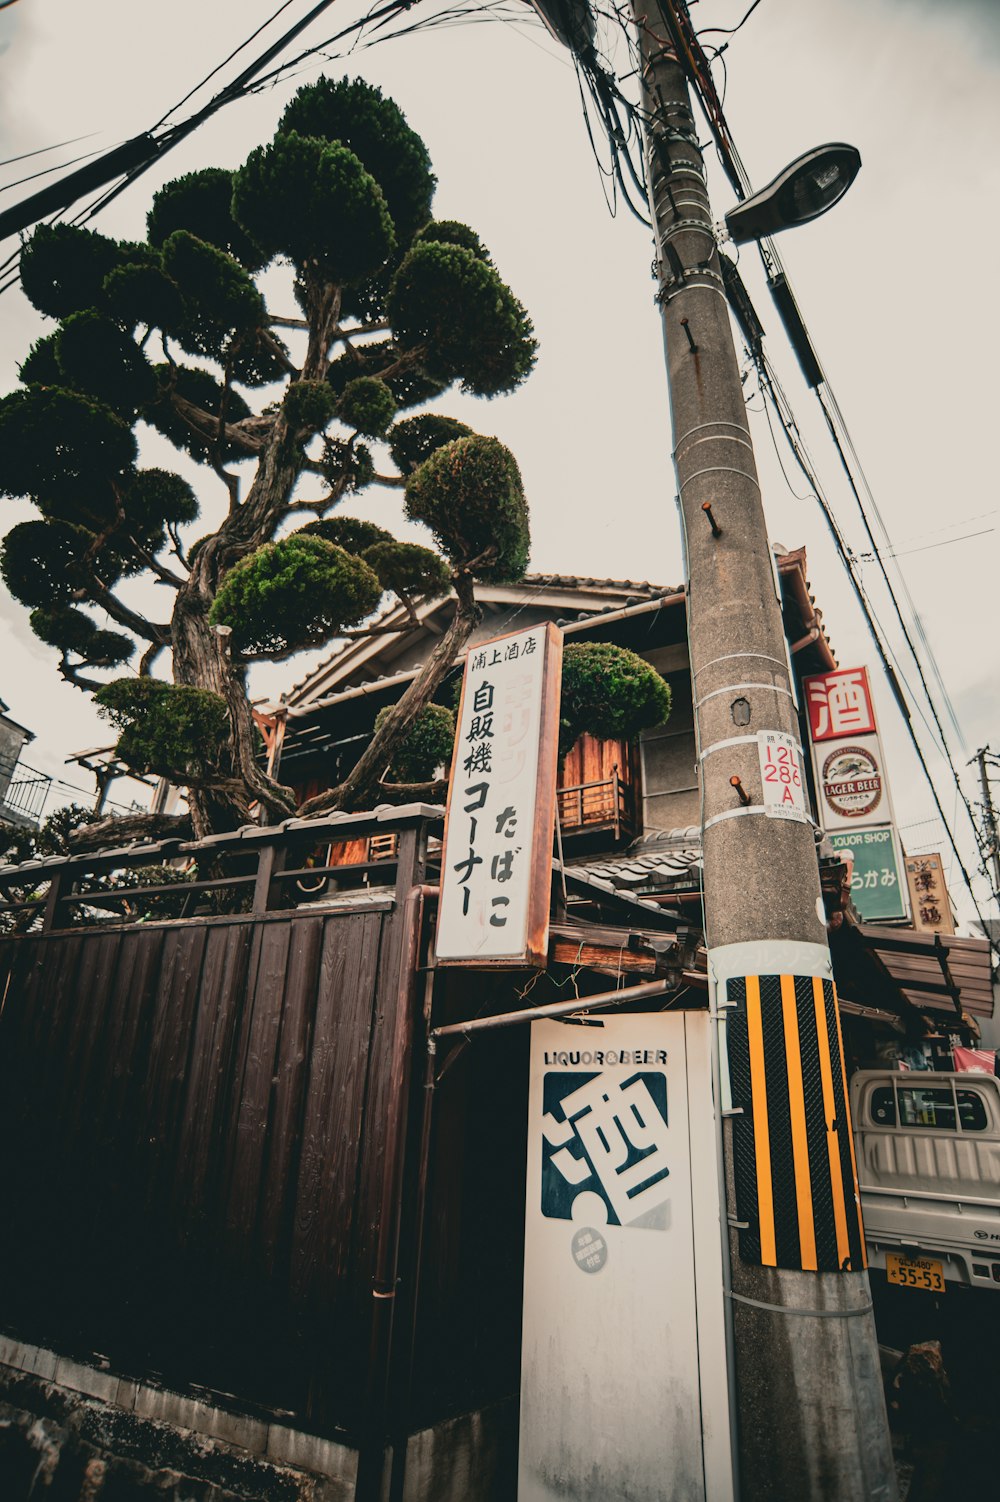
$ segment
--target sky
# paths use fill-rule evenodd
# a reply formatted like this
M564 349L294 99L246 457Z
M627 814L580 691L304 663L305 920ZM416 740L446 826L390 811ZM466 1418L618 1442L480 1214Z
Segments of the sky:
M762 0L724 51L727 122L754 186L762 186L796 154L828 139L859 147L864 165L851 191L831 213L777 241L786 270L843 413L957 715L962 736L950 731L959 766L987 743L1000 752L1000 689L994 651L1000 505L994 463L1000 318L988 260L1000 226L1000 7L988 0ZM440 408L507 442L520 461L532 514L532 570L677 584L682 578L660 326L653 298L650 233L619 203L612 214L584 126L574 73L565 54L513 0L504 9L523 22L477 21L393 39L321 66L330 74L361 75L393 96L428 144L439 181L434 214L470 222L533 317L541 348L536 370L518 393L489 402L449 395ZM278 0L176 0L164 7L127 0L20 0L0 11L0 157L4 160L85 135L80 143L0 167L0 185L149 128L277 8ZM948 848L818 505L782 450L786 480L752 374L745 386L772 541L807 548L810 582L841 665L871 663L898 823L909 852ZM91 779L64 758L111 738L87 697L58 678L55 653L31 636L25 608L3 596L0 600L0 697L36 735L24 760L61 780L49 803L91 795ZM221 111L93 221L105 233L141 239L151 193L166 180L204 165L236 166L271 133L293 89L319 75L317 62L302 75ZM739 263L765 326L767 343L828 496L855 551L868 547L819 411L782 336L751 246ZM15 289L0 296L0 392L16 384L16 365L47 326ZM947 771L918 716L917 721L943 804L973 870L972 836ZM903 675L919 700L913 667L870 563L864 572ZM692 10L698 29L735 27L750 0L703 0ZM365 10L354 0L339 0L296 46L320 41ZM314 658L256 671L251 690L277 696ZM351 510L399 527L398 497L382 495ZM141 461L185 470L177 451L147 435ZM734 198L709 148L709 182L718 219ZM273 312L294 312L286 284L274 272L265 287ZM1 501L0 531L33 515L26 503ZM51 178L0 189L3 208ZM144 790L122 781L111 796L124 805ZM309 0L291 0L280 25L305 15ZM411 19L441 10L434 0L419 0ZM218 500L203 492L205 517Z

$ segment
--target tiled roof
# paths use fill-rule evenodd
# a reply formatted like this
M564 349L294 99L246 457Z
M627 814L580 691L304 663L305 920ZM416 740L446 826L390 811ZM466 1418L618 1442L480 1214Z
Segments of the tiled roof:
M603 887L607 890L632 895L659 890L668 890L679 882L690 878L701 860L700 836L696 826L652 835L636 842L620 856L566 865L567 873L584 878L591 884Z
M612 591L634 597L632 603L665 595L683 593L683 586L656 586L648 581L637 581L558 574L526 574L512 588L523 588L526 594L540 591L547 587L603 594ZM352 647L353 642L340 643L318 664L290 687L287 697L293 701L311 681L319 676ZM372 616L371 625L385 625L395 614L400 617L400 635L415 628L396 598L392 597ZM594 613L618 609L625 601L611 601L594 606ZM488 594L488 586L481 586L479 594Z

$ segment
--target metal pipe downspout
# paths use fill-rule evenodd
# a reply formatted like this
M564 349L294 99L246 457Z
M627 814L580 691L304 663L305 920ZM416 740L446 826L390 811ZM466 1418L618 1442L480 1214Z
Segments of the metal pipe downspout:
M410 1076L412 1069L416 976L426 897L439 895L438 886L423 884L414 886L407 895L404 910L404 935L400 957L398 998L391 1045L390 1085L379 1202L380 1210L372 1268L372 1310L364 1432L359 1458L356 1502L381 1502L391 1378L391 1359L404 1183Z

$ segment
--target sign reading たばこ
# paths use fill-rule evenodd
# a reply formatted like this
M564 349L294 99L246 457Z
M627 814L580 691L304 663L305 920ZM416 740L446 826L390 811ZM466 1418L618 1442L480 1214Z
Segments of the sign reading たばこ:
M504 965L544 964L546 958L558 752L559 693L562 652L561 632L549 622L468 649L449 788L436 945L439 964Z

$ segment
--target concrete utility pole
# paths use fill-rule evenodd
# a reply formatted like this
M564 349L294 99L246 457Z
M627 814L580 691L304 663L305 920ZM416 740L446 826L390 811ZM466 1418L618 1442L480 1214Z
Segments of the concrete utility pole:
M855 1189L842 1060L813 827L802 819L767 816L760 731L799 739L776 583L688 87L658 5L632 2L641 58L647 168L657 253L678 490L686 539L690 656L703 796L704 879L710 968L718 1008L726 1011L734 1115L726 1123L726 1164L742 1499L746 1502L866 1502L897 1496Z
M976 757L980 774L986 829L988 853L992 869L994 890L1000 895L1000 835L988 777L987 760L990 750L989 746L979 749Z

